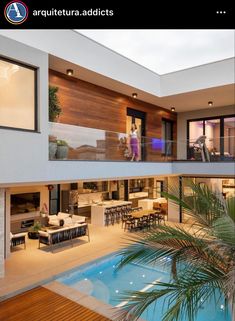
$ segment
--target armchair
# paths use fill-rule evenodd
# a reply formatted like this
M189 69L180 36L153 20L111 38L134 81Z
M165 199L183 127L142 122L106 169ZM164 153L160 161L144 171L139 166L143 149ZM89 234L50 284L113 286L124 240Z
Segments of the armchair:
M14 234L10 233L10 245L12 249L14 246L18 246L19 245L24 244L24 249L26 249L26 244L25 240L27 233L22 233Z

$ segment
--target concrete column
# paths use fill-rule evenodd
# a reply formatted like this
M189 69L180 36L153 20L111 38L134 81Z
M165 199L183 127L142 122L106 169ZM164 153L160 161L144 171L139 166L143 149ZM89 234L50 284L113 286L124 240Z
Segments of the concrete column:
M176 222L180 222L180 206L176 204L174 204L169 198L168 200L168 221ZM177 190L178 195L175 196L179 197L179 177L168 177L168 189L169 187L169 190L171 185L175 187L174 190L178 189ZM172 193L170 192L172 191L168 190L169 193Z
M5 258L8 258L10 255L10 222L11 218L10 213L10 193L9 188L6 188L5 191L6 192L5 195Z
M4 277L4 256L5 248L4 243L5 231L4 233L5 221L4 219L5 215L5 189L1 188L0 189L0 278L3 277Z

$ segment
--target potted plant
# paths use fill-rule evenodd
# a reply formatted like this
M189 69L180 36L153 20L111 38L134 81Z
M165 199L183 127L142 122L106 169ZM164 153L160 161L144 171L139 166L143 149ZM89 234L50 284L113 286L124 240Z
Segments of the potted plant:
M29 239L38 239L39 234L38 232L42 227L41 223L38 221L36 221L33 226L30 227L28 231L28 235Z
M56 158L59 159L67 159L68 155L68 153L69 147L67 142L63 140L57 140L57 147Z
M61 109L57 93L59 89L58 87L53 86L49 86L49 121L51 122L55 122L59 116L61 112ZM54 136L50 135L49 138L49 159L55 159L56 152L57 148L57 138Z
M61 110L60 103L58 98L57 93L59 89L58 87L53 86L49 86L49 121L51 122L55 122L59 116L61 112Z
M55 157L57 149L57 138L55 136L49 135L49 158L50 160L55 159Z

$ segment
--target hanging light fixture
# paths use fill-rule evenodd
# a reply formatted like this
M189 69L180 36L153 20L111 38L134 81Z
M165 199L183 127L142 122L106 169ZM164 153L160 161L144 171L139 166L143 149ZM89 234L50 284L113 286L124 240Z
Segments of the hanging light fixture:
M135 98L137 98L138 94L136 93L132 93L132 97Z
M211 107L213 106L213 101L208 101L208 106Z
M175 107L171 107L171 111L174 112L175 111Z

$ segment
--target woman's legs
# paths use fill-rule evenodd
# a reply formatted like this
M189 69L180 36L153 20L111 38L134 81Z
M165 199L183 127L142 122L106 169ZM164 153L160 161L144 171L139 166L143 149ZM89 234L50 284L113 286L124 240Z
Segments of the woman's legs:
M131 138L130 144L131 146L132 156L131 161L135 161L134 160L138 161L138 140L135 138Z

